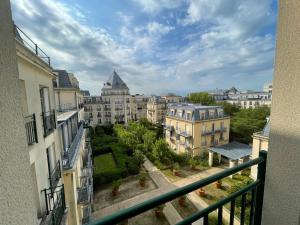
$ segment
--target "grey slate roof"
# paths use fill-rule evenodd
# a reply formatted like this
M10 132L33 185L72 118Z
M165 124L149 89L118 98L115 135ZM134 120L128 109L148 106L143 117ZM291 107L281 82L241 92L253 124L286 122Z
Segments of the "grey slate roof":
M73 87L71 82L67 71L65 70L55 70L53 71L58 73L59 85L59 87L66 88L71 88Z
M248 145L242 143L236 142L232 142L227 144L215 147L210 147L209 150L213 152L218 153L230 159L235 160L242 158L251 154L252 150L252 148Z
M86 96L90 96L90 92L87 90L82 90L83 95Z
M113 71L113 72L110 76L107 82L105 83L103 88L106 89L129 89L126 84L120 77L116 72L117 71Z
M197 121L208 119L221 118L225 117L222 106L207 106L199 104L181 103L169 103L168 105L167 116L169 116L186 120ZM188 118L187 111L193 112L192 113L191 118ZM209 111L213 111L214 113L213 118L209 113ZM204 118L201 118L201 113L205 113ZM183 114L179 115L178 111L181 110ZM172 114L172 109L175 113L176 114Z

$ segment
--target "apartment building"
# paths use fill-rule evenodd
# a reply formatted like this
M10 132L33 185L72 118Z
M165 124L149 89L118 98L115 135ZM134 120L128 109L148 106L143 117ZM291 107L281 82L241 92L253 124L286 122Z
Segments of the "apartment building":
M148 121L154 124L161 124L164 122L166 110L167 108L166 100L162 98L159 96L153 96L149 98L147 105L147 117Z
M76 110L79 112L78 115L78 121L84 120L83 96L84 95L83 91L81 91L79 87L79 83L76 77L71 73L69 73L65 70L54 70L54 74L58 75L56 76L56 80L54 82L55 99L56 105L56 110L59 112L63 112L72 110Z
M178 104L169 104L165 120L165 139L173 150L177 153L189 153L194 156L203 152L207 147L227 144L229 141L229 137L230 117L225 115L222 107L218 106L205 106L194 104L176 103Z
M19 73L19 88L21 92L21 105L24 118L28 147L24 150L29 152L31 174L33 186L32 190L34 195L34 199L37 219L39 224L68 224L63 181L61 178L62 163L61 158L61 150L57 145L56 139L58 135L57 128L53 82L57 77L52 71L50 64L50 59L47 55L41 56L35 53L43 51L39 47L29 40L25 33L15 25L14 27L18 69ZM32 44L36 48L35 52L32 51L28 43Z
M213 97L216 102L220 102L225 101L231 104L234 104L244 109L254 108L265 105L269 107L271 106L272 94L272 84L266 84L264 87L264 91L239 91L234 87L233 87L229 89L217 89L213 91L209 91L208 93Z
M132 95L130 100L131 115L131 119L134 120L138 120L142 118L147 118L147 103L149 98L147 96L136 94L137 95Z
M41 51L36 44L32 43L36 50L34 53L27 44L31 41L24 38L29 38L16 26L14 26L18 69L19 73L19 87L21 94L21 105L24 118L31 172L31 176L33 180L33 192L37 219L38 223L42 225L46 224L57 225L62 224L75 225L86 224L90 219L92 198L93 194L92 177L91 147L88 141L88 132L83 127L83 109L81 101L77 94L78 90L65 90L60 86L54 85L59 79L60 74L55 74L52 70L48 56L41 56L35 53ZM73 84L77 81L75 77L69 76L70 80ZM57 99L61 104L56 104ZM60 107L64 104L64 108Z
M98 124L100 125L120 123L127 124L131 117L130 102L131 97L129 89L124 81L119 76L116 71L113 71L106 83L104 85L101 91L101 96L92 96L94 97L86 96L84 97L84 101L86 114L86 118L89 118L91 126L94 126Z
M161 95L161 98L165 100L166 104L172 103L176 103L183 102L183 97L181 96L176 95L172 93L167 93L169 94L165 94Z
M254 133L252 137L253 138L252 151L252 158L254 158L258 157L259 153L259 151L263 150L268 151L269 146L269 142L270 124L270 120L271 119L267 118L267 122L263 130L259 132ZM254 178L256 177L257 171L257 166L253 166L252 168L251 166L251 177Z
M73 225L87 224L90 220L93 195L92 166L91 153L92 155L89 137L88 130L84 129L84 122L78 120L80 111L76 110L68 111L59 114L57 118L58 124L57 130L58 130L57 142L60 149L62 149L62 175L64 184L66 205L68 205L68 224Z

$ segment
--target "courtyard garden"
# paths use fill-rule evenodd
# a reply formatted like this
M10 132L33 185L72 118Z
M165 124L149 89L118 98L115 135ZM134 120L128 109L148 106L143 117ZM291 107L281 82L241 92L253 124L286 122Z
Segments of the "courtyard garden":
M197 192L200 196L200 198L204 200L208 205L210 205L218 201L239 190L253 181L249 176L250 171L246 170L241 174L236 174L232 177L234 178L227 177L219 182L214 183L206 186L202 189L202 193ZM251 195L247 194L246 206L245 215L245 224L248 224L249 222ZM240 219L241 209L241 197L239 197L236 202L235 209L235 216ZM225 205L226 209L230 210L230 203L229 203Z

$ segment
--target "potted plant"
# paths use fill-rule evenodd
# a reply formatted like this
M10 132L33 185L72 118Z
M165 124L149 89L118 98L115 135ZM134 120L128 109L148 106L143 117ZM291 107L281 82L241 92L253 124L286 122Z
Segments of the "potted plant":
M201 197L205 197L205 192L204 188L200 188L198 192L199 196Z
M154 209L155 216L158 218L162 216L163 210L165 206L165 204L161 204L163 205L160 205L155 208Z
M179 196L178 202L181 207L184 207L186 204L186 196L181 196L180 198Z
M221 189L222 185L222 180L218 180L215 184L216 188Z
M112 184L112 196L116 196L118 194L119 188L121 184L121 181L119 180L114 180Z
M146 179L146 173L141 173L139 177L139 183L141 187L145 187Z
M189 163L191 170L195 170L196 169L197 161L196 159L192 158L189 160Z
M180 165L178 163L174 163L173 166L173 174L174 176L178 176L179 174Z

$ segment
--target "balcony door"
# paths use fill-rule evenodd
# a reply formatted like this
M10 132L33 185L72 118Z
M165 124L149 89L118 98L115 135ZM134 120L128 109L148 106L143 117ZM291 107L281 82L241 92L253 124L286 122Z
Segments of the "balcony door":
M41 89L40 87L40 98L42 110L42 112L46 114L46 115L49 114L50 110L49 92L49 89L46 87L42 87Z
M55 147L51 146L46 149L47 153L47 157L48 165L49 175L51 175L51 173L55 167L55 159L54 148Z

